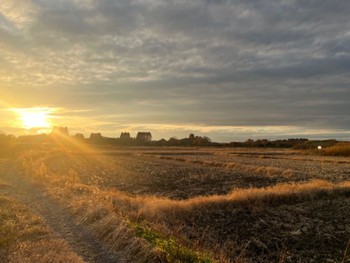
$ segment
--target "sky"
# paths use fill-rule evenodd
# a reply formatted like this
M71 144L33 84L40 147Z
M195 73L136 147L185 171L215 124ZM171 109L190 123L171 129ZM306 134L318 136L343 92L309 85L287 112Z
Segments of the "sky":
M182 138L194 133L221 142L263 138L271 139L288 138L298 138L350 140L350 1L340 0L285 0L281 1L263 0L142 0L0 0L0 131L17 135L44 131L49 127L30 127L17 112L43 111L50 125L68 126L72 134L80 132L88 136L92 132L101 132L104 136L117 137L124 131L136 136L137 131L151 131L154 139L175 137Z

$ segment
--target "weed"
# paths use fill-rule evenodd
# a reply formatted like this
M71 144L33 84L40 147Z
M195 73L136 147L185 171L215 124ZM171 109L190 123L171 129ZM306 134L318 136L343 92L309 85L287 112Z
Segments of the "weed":
M171 262L178 262L199 263L210 263L217 262L209 256L197 251L191 249L178 243L174 238L165 238L162 234L155 231L149 228L133 223L135 224L130 224L135 230L136 235L146 240L156 247L165 252L167 260Z

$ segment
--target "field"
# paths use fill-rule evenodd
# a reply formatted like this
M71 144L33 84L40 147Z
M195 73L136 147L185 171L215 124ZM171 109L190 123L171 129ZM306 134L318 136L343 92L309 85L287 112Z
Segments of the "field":
M148 147L120 148L108 147L93 149L87 146L71 149L44 145L27 149L18 150L1 157L0 166L0 229L1 237L12 236L17 238L0 238L0 262L7 262L321 262L350 262L350 158L344 157L315 155L301 151L276 149ZM26 234L32 223L38 233Z

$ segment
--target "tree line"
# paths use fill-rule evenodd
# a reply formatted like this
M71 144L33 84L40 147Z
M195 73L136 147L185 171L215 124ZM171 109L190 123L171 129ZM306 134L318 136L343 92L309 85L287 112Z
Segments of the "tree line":
M249 139L243 142L238 142L220 143L214 142L209 138L205 136L197 136L192 133L188 137L180 139L173 137L169 139L152 140L152 134L149 132L138 132L136 137L131 137L129 132L122 132L118 138L108 137L103 136L101 133L91 133L89 137L86 138L83 134L79 133L72 136L70 135L67 127L54 127L50 134L28 135L16 137L12 135L0 134L0 151L3 151L16 144L40 144L67 143L71 142L91 144L92 145L106 145L129 146L211 146L218 147L271 148L286 148L307 149L319 146L325 147L334 145L338 142L335 140L309 140L305 138L294 138L277 140L257 139L258 140Z

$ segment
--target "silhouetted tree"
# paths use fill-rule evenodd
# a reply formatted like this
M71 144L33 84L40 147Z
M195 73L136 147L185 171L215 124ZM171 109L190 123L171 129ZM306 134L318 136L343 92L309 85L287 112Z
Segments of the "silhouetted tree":
M85 140L85 136L81 133L76 133L78 134L75 134L73 138L80 141L84 141Z
M91 139L89 140L99 140L103 138L101 133L91 133L89 138Z
M207 136L202 137L200 136L196 136L193 142L193 145L198 146L208 146L212 143L211 142L210 138L206 137Z

